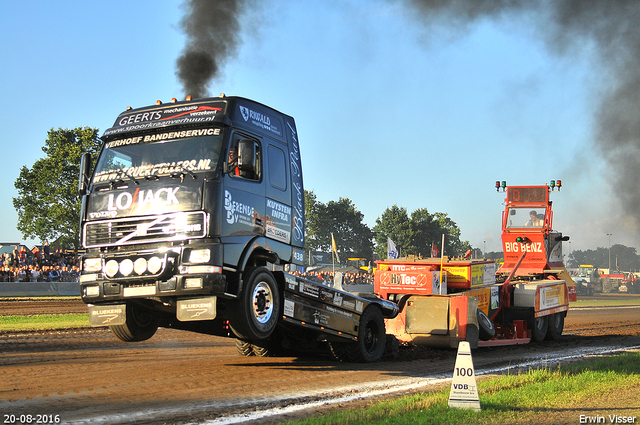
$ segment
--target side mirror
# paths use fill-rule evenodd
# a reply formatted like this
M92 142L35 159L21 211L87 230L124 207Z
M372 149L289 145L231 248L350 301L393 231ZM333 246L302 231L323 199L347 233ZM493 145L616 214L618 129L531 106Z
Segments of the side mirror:
M80 197L84 196L87 192L89 184L90 175L91 159L91 155L88 153L84 153L81 158L79 177L78 194Z
M254 173L256 164L255 147L255 143L253 140L245 139L241 139L238 143L238 166L241 172L247 172Z

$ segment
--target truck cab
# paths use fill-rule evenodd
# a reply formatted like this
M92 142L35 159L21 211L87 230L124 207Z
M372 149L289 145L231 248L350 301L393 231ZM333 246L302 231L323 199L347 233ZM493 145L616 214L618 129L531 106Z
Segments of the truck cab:
M304 263L304 193L300 155L295 123L292 117L249 99L222 95L218 98L178 101L123 111L102 137L103 146L92 173L89 155L83 157L79 187L82 198L81 225L82 246L87 250L82 259L81 292L83 301L89 305L91 325L109 326L120 339L132 341L147 339L160 325L223 335L231 333L247 339L267 338L274 330L281 301L280 290L268 265L291 268Z
M549 198L550 193L562 186L561 181L552 181L550 185L530 186L505 186L506 195L505 202L505 208L502 215L502 241L504 257L504 262L497 273L498 281L504 281L512 272L518 280L536 280L552 276L566 281L569 291L569 301L576 301L576 285L564 265L562 247L562 241L568 241L569 237L553 229L553 217L552 202ZM498 190L502 187L500 183L496 182Z

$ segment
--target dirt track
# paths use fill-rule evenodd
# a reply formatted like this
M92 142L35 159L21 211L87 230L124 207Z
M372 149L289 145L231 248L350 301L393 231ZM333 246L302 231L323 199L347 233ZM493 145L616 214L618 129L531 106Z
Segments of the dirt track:
M40 332L0 335L0 411L4 414L60 415L62 423L157 423L161 420L174 423L184 420L201 420L253 407L258 399L271 397L275 397L314 394L318 397L337 388L353 391L353 385L365 387L368 383L382 381L391 383L398 379L449 376L455 360L456 351L421 348L402 348L399 360L366 365L334 362L325 357L305 358L275 358L241 357L237 354L233 340L164 329L146 342L131 344L120 342L103 328L50 332ZM640 308L631 308L570 310L565 327L565 336L559 341L527 345L478 349L473 352L475 367L508 365L518 360L540 358L587 347L612 346L621 347L640 346ZM36 314L86 311L86 307L78 302L48 301L0 303L1 314Z

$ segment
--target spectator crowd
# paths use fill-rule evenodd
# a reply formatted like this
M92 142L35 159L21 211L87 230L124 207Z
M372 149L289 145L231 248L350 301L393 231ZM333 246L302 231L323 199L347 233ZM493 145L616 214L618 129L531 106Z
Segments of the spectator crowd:
M25 245L16 245L13 251L6 252L0 256L0 282L36 282L77 281L79 274L79 265L76 256L71 252L66 251L62 249L51 250L47 242L41 249L28 250Z
M331 271L309 271L305 272L294 272L294 274L312 281L324 284L324 285L331 286L334 280L334 273ZM343 273L343 285L373 285L373 274L365 273ZM336 269L336 273L340 272L340 268Z

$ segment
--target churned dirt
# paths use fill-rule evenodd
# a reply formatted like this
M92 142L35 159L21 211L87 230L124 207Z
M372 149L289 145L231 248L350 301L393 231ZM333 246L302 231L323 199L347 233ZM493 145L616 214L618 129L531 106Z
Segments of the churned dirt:
M455 350L434 349L421 347L402 347L398 359L369 364L337 363L320 353L314 357L292 357L276 358L242 357L237 354L233 340L161 328L151 340L138 343L123 343L102 328L81 329L44 332L7 333L0 335L0 413L7 415L59 415L61 423L177 423L212 419L232 412L253 411L256 405L268 406L264 399L271 398L274 406L285 405L303 397L321 399L329 394L356 392L375 382L387 382L391 385L398 380L450 377L456 354ZM605 346L626 347L640 346L640 308L570 309L561 340L518 346L474 349L474 367L508 367L510 363L526 359L543 359L552 352L580 353L581 348ZM640 423L640 389L626 389L605 399L595 400L591 406L576 406L574 410L544 412L544 423L579 423L580 415L617 414L621 416L637 416L635 423ZM19 314L81 313L87 310L80 300L55 300L0 301L0 315ZM302 413L308 415L323 413L328 409L359 408L370 400ZM278 417L258 421L264 423L273 423L286 418Z

